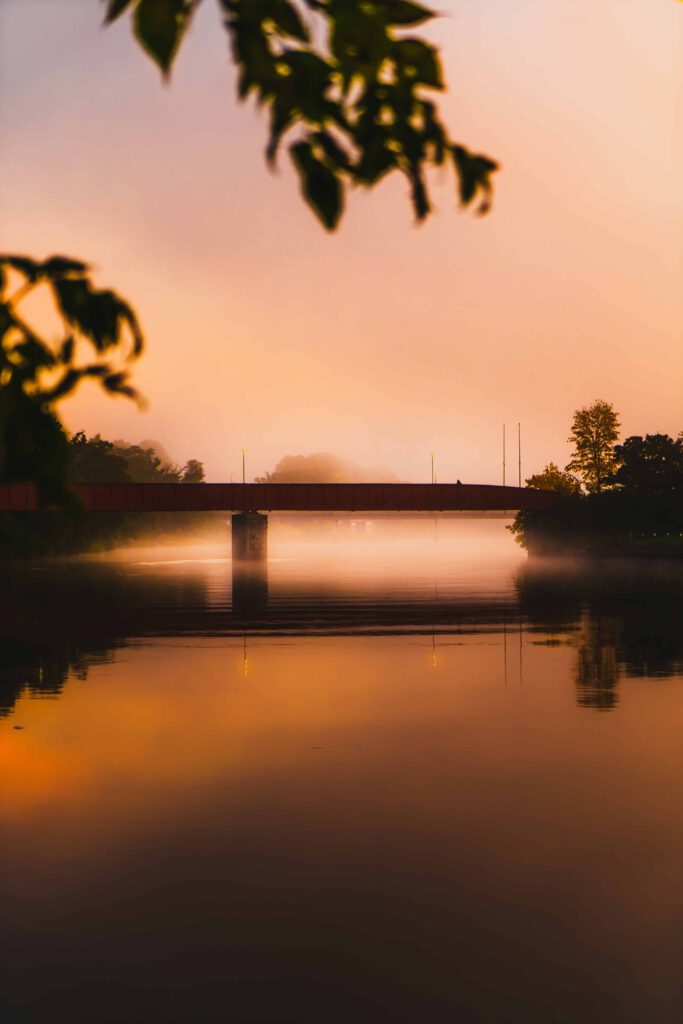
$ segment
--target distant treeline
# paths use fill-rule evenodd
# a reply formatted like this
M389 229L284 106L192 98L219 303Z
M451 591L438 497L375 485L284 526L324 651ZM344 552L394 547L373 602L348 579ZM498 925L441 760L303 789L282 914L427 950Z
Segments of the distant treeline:
M327 452L320 452L307 455L286 455L277 464L274 470L256 478L256 483L332 483L397 482L398 478L389 470L376 467L363 467L352 461Z
M667 434L632 435L620 444L616 444L619 426L616 413L609 403L597 402L575 414L570 440L574 446L571 461L564 471L552 463L526 481L526 485L559 492L564 498L550 511L519 511L511 529L520 544L533 554L544 555L580 554L591 555L620 554L650 554L683 555L683 431L676 439Z
M44 556L105 550L156 534L182 531L202 524L208 517L206 513L102 512L85 514L75 503L69 510L28 513L0 513L0 556L9 557ZM99 434L89 438L81 431L68 438L68 483L109 483L126 482L149 483L199 483L204 481L204 466L199 460L191 459L182 468L173 463L161 444L154 441L144 441L138 445L103 439Z

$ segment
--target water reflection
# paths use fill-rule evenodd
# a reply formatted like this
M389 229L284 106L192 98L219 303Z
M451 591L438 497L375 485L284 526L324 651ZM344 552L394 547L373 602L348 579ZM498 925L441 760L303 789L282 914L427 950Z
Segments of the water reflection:
M155 636L286 635L430 635L435 666L438 639L454 634L483 633L500 637L505 677L512 657L518 677L523 678L523 645L565 643L574 650L576 698L578 705L605 711L616 707L621 678L662 678L683 674L683 566L663 563L606 563L600 566L526 563L497 581L485 580L478 591L470 579L439 578L410 566L387 582L381 572L362 576L352 564L348 577L331 575L326 567L279 564L232 565L223 558L161 558L148 559L131 557L121 562L79 561L6 568L0 602L0 715L6 715L22 692L45 697L57 697L70 674L86 679L89 665L107 660L132 638ZM517 637L514 656L508 651L512 635Z
M266 561L232 565L232 608L233 616L237 619L244 620L246 625L250 625L266 614L268 607L268 569Z
M85 640L64 642L36 643L3 636L0 642L0 718L6 717L14 708L17 700L23 695L45 699L56 699L62 692L67 680L71 677L81 680L87 679L89 669L92 665L106 663L111 657L114 650L123 645L123 638L118 642L112 639L101 643Z
M3 855L0 876L0 988L26 1024L365 1024L472 1022L483 1024L679 1024L681 1002L680 959L682 810L680 570L604 567L596 575L561 566L547 574L514 558L484 564L441 545L432 559L342 549L335 563L276 552L268 576L231 577L229 561L212 552L136 554L120 562L39 565L6 571L0 591L0 674L6 717L0 721L0 804Z
M618 683L621 678L664 678L683 674L683 565L659 561L627 563L606 561L596 566L575 563L529 564L520 571L516 580L522 612L533 630L555 632L572 631L577 654L575 679L578 705L603 710L612 710L618 702Z

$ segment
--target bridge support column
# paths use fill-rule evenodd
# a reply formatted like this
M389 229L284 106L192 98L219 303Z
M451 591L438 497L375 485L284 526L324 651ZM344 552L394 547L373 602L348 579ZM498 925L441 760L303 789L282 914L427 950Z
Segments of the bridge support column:
M232 515L232 556L233 562L267 562L267 531L268 519L267 515L256 512L244 512Z

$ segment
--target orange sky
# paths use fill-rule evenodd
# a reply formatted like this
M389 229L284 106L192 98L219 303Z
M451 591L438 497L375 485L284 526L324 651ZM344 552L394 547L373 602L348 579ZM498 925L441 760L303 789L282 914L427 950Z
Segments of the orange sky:
M429 479L432 449L439 478L500 482L500 425L522 422L525 473L568 458L566 441L573 409L598 397L615 402L626 433L683 429L683 292L681 288L683 8L672 0L453 0L436 28L450 87L443 106L454 136L502 161L493 215L484 220L456 214L452 178L436 181L437 214L426 226L415 228L400 180L354 198L340 232L328 237L301 203L286 158L276 176L263 163L265 119L250 106L237 106L216 5L206 0L183 50L170 88L163 88L153 65L132 45L126 24L101 30L101 6L93 0L3 0L0 12L0 128L4 145L0 204L2 248L40 256L62 251L97 265L100 283L116 287L136 305L148 334L148 352L134 375L151 406L143 415L123 400L107 400L93 388L63 407L69 426L133 441L157 437L180 462L198 456L214 480L241 473L241 448L246 445L249 476L267 470L285 453L331 450L365 463L387 465L405 479Z

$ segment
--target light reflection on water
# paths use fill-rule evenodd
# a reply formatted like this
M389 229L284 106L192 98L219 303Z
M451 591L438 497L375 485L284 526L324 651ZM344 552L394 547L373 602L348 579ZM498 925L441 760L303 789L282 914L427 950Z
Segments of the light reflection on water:
M434 536L347 535L312 541L274 531L268 575L233 579L221 547L127 553L117 561L94 559L7 569L0 601L2 879L0 894L3 993L21 1021L102 1024L245 1022L522 1022L679 1024L683 1002L679 968L683 941L683 642L680 565L601 566L597 573L566 565L544 573L525 563L499 523L440 525Z

